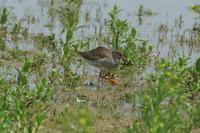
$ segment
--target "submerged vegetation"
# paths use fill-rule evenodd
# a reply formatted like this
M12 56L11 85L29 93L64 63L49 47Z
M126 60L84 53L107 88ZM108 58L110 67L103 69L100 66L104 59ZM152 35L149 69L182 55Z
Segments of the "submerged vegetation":
M0 10L0 124L0 132L22 132L26 133L47 132L66 132L83 133L106 132L131 132L144 133L149 132L153 133L168 132L189 132L200 127L200 57L194 59L185 56L174 57L173 53L169 57L161 58L158 51L155 56L156 46L149 44L148 40L142 38L139 34L137 28L129 24L128 20L120 18L121 10L115 5L108 13L108 18L100 29L96 28L95 35L81 35L77 37L76 33L85 29L87 26L83 25L79 25L80 12L83 1L79 0L63 0L59 2L52 0L46 3L49 6L46 12L49 19L44 27L49 27L49 34L44 32L38 33L31 32L30 28L33 24L37 29L36 20L33 15L27 18L13 21L12 11L5 7ZM98 45L106 44L104 46L121 51L126 59L123 66L113 72L118 78L121 83L117 86L112 86L105 82L97 92L91 74L84 62L80 61L75 52L78 49L88 50L92 48L94 42L102 42ZM162 34L158 40L165 43L167 34L169 30L167 25L161 24L158 28L158 33ZM137 17L157 15L149 9L145 9L141 5L138 9ZM196 36L189 42L196 42L200 39L196 32L192 33ZM181 15L177 21L178 30L181 28L182 18ZM52 31L58 25L61 27L58 34ZM192 7L191 9L198 13L198 7ZM184 37L180 34L177 38L178 42ZM191 59L195 63L188 64ZM89 17L89 13L87 13L87 20ZM96 16L100 19L99 15Z
M145 20L143 20L145 16L153 16L157 14L158 13L154 12L150 9L148 9L144 8L144 5L141 5L138 7L137 20L139 24L143 24L143 21Z

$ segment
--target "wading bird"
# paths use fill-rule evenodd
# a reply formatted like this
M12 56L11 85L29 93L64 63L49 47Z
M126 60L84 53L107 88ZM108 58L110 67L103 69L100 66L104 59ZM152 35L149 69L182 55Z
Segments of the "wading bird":
M100 78L103 78L108 80L113 84L120 84L115 80L113 80L109 78L105 77L102 76L102 71L105 70L110 70L117 67L121 62L123 59L123 55L119 51L115 51L108 48L102 47L98 47L94 49L86 52L77 51L78 54L85 59L86 62L91 65L99 68L100 70L100 71L98 79L98 86L99 88Z

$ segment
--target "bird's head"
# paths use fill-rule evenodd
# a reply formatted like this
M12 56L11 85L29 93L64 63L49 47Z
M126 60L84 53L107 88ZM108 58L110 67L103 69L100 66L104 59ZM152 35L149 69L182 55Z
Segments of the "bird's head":
M124 58L122 53L118 51L113 51L112 54L114 61L119 64L120 63L122 62Z

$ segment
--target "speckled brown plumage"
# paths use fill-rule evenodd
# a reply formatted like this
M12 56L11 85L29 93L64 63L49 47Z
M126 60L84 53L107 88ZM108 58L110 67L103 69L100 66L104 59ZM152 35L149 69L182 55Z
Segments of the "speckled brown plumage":
M110 49L103 47L98 47L94 49L86 52L82 52L78 51L76 52L82 57L91 65L101 68L107 69L111 69L117 66L118 66L118 65L120 61L123 57L121 53L117 51L114 51Z

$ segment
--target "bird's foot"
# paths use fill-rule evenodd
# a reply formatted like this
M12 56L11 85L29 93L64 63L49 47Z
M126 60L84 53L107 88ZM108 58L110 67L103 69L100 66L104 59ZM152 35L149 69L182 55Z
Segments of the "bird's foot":
M112 86L113 85L114 86L115 85L119 85L120 84L118 80L117 82L117 80L106 77L100 77L110 82Z

